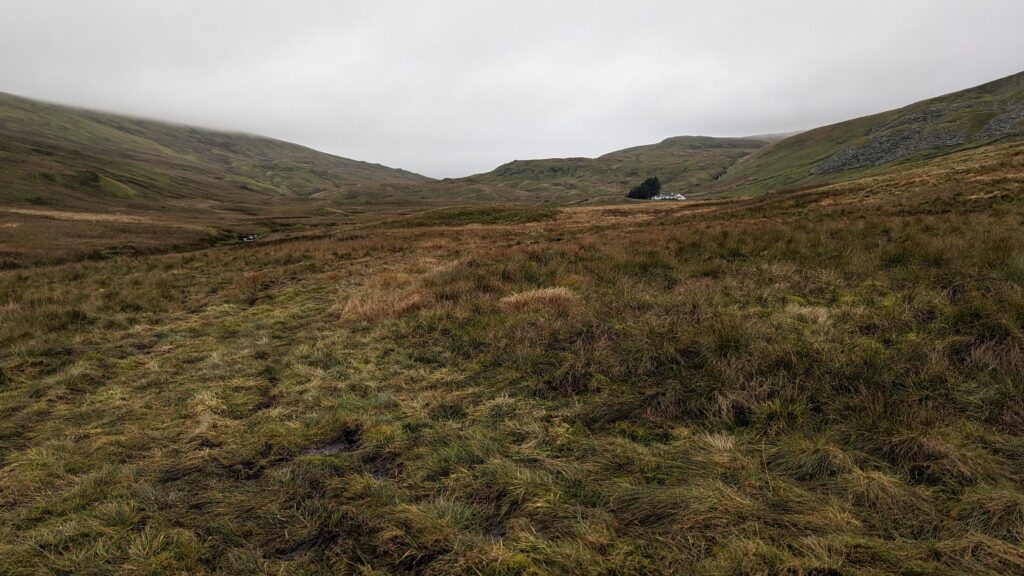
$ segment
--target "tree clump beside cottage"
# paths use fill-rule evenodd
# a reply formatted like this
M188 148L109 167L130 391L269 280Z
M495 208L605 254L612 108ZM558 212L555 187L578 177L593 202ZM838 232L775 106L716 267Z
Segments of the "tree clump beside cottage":
M656 177L648 177L639 185L631 189L627 195L628 198L637 199L650 199L658 196L661 190L661 185L659 179Z

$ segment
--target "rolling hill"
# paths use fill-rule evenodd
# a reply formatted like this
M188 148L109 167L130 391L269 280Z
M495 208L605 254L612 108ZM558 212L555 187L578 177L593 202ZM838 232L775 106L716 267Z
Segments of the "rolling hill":
M0 204L95 210L109 208L218 208L230 210L246 204L271 204L283 198L302 198L384 183L426 182L430 179L411 172L330 155L298 145L259 136L220 132L48 104L0 93Z
M658 176L662 183L664 192L686 194L711 183L738 160L767 145L770 141L767 137L758 139L718 138L699 136L680 136L666 139L660 143L624 149L595 158L579 158L519 160L505 164L488 173L473 176L455 181L462 186L487 186L492 193L516 194L512 191L528 193L536 198L566 202L594 199L620 199L629 188L649 176Z
M619 200L629 188L648 176L659 176L665 192L697 197L758 194L791 187L821 184L869 174L883 166L937 156L1024 136L1024 72L999 80L890 111L798 133L765 135L739 139L696 136L673 137L656 144L625 149L594 158L563 158L513 161L485 174L433 184L416 191L431 190L433 196L448 194L464 200L546 201L556 203Z
M1024 136L1024 72L989 83L885 112L803 132L757 136L739 139L692 136L675 137L656 144L625 149L595 158L569 158L513 161L485 174L429 185L428 190L444 189L457 198L470 199L572 203L591 200L617 200L646 176L659 176L665 192L697 197L758 194L798 186L816 185L870 174L880 167L934 157Z
M329 155L290 143L251 135L226 133L58 106L0 94L0 203L15 206L86 210L222 211L255 214L268 206L281 206L285 199L319 198L330 204L350 205L539 202L562 204L618 201L629 188L648 176L659 176L665 192L697 197L758 194L785 188L820 184L869 174L880 166L932 157L1024 135L1024 72L1003 79L895 110L798 133L735 138L684 136L669 138L660 143L623 149L595 158L560 158L512 161L484 174L438 181L406 171ZM291 203L298 212L320 209L321 203Z
M895 110L847 121L801 133L758 151L734 165L707 193L738 195L766 192L783 188L845 178L867 173L876 167L937 156L985 145L1009 138L1024 137L1024 71L1017 74L979 86L917 103Z

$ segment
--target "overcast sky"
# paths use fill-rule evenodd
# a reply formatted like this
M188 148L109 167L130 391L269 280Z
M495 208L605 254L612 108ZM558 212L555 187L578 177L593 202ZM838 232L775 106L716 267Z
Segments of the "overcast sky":
M593 155L682 134L734 136L796 130L864 115L992 80L1024 69L1024 0L705 0L582 1L388 0L0 0L0 91L117 112L273 136L344 156L402 167L436 177L459 176L488 170L512 159Z

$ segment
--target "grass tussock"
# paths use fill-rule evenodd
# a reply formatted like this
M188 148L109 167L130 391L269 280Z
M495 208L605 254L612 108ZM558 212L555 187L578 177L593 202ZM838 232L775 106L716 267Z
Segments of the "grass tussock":
M394 292L369 292L353 297L341 308L340 315L345 320L367 322L377 322L398 317L409 312L422 308L428 304L429 300L428 296L414 290L405 290Z
M544 288L521 292L504 297L500 301L501 308L506 312L513 313L528 311L536 311L557 313L565 311L577 301L577 297L570 289L562 287Z
M401 274L385 274L372 280L367 287L350 297L343 305L335 307L335 311L343 321L374 323L396 318L403 315L431 305L434 299L430 293L412 285L413 276Z

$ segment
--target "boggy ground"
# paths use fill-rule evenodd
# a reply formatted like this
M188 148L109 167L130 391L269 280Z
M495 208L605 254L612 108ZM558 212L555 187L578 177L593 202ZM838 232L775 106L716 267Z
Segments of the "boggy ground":
M1019 144L978 150L853 182L753 199L581 209L482 208L440 210L417 216L375 214L343 225L282 233L249 245L0 272L0 574L336 574L1020 574L1024 569L1024 152Z

